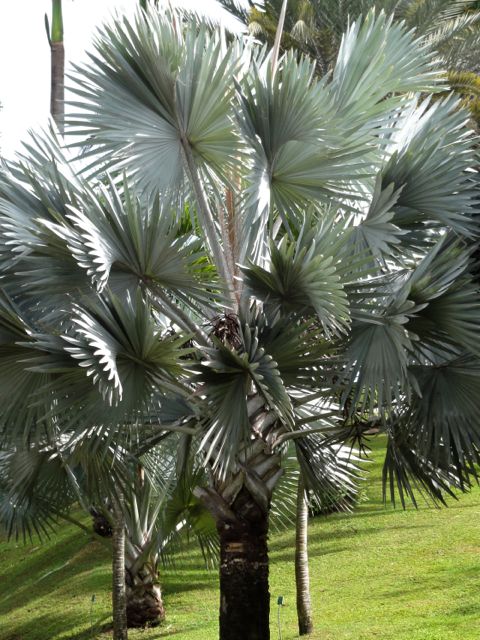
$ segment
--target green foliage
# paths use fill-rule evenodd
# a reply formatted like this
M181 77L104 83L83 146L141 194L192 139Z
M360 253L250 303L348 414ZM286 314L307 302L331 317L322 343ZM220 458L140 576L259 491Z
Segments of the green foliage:
M480 76L476 73L465 71L451 71L448 75L448 80L449 84L456 94L462 97L462 104L470 110L471 117L474 122L478 133L480 126Z
M145 452L173 430L187 435L207 474L202 480L230 507L243 486L266 510L292 439L310 490L319 494L331 483L351 485L359 474L355 465L332 464L340 445L359 439L367 425L378 423L390 436L388 465L401 495L409 494L412 475L436 498L451 484L467 488L479 450L478 434L457 394L445 441L427 420L421 387L424 369L448 368L454 358L462 358L473 376L478 364L478 292L471 273L476 208L471 169L475 161L473 138L464 126L468 116L451 97L431 104L418 94L444 90L443 76L427 43L384 14L372 12L347 28L332 75L318 79L312 62L287 53L274 70L267 50L225 38L167 8L154 12L140 12L130 24L124 17L100 31L90 63L75 72L76 112L70 117L69 134L81 135L79 168L51 133L34 138L21 161L5 165L0 178L0 365L0 432L4 443L70 443L64 455L108 454L122 473L120 451Z
M318 72L323 75L333 67L344 33L352 21L373 8L393 15L398 22L403 21L409 29L414 29L430 43L432 47L440 52L449 69L478 70L478 59L480 43L480 12L477 1L469 0L377 0L373 2L362 0L290 0L287 7L285 26L282 36L282 46L284 50L294 49L311 57L316 61ZM256 37L272 46L275 36L281 8L282 0L265 0L265 2L254 3L249 12L235 12L248 24L250 32ZM221 4L232 10L231 0L220 0Z

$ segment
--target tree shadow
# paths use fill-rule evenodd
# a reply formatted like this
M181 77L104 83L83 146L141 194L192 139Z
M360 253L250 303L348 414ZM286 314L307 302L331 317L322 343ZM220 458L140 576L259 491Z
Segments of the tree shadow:
M206 579L202 580L188 581L180 579L181 571L179 571L177 575L177 579L168 578L168 577L161 581L162 589L163 594L167 596L173 594L178 594L193 591L207 591L211 589L213 584L217 579L216 572L213 579L211 580Z
M54 636L50 634L52 629L61 629L62 637L69 640L91 640L98 637L106 628L112 626L104 623L112 616L106 614L94 622L93 627L90 626L76 633L72 630L81 625L86 624L84 615L73 615L70 611L68 617L63 615L46 614L39 616L12 627L8 636L0 636L3 640L26 640L32 638L32 629L42 629L43 638L54 637L58 637L56 632ZM72 633L68 633L71 629Z
M292 546L291 548L287 549L282 553L271 553L271 563L274 564L286 562L294 562L295 550ZM313 549L309 548L309 556L321 557L329 555L333 555L351 550L346 546L343 547L333 547L325 549L311 550Z
M75 569L75 586L80 593L81 587L91 581L91 576L87 574L82 580L82 569L87 572L92 568L92 554L99 550L99 545L92 541L87 537L80 539L78 533L60 541L54 547L45 547L44 552L40 549L37 555L30 557L26 556L20 560L25 561L17 571L13 570L0 576L0 615L9 613L16 606L24 606L72 582L71 568ZM16 585L15 591L10 588L12 584ZM83 553L88 549L89 553Z

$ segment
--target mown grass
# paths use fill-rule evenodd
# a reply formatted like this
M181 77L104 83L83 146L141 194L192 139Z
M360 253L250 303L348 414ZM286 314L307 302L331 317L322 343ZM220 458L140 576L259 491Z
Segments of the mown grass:
M476 488L445 509L420 508L402 511L383 506L381 496L381 446L377 446L364 491L368 499L351 515L334 515L315 519L310 526L310 562L315 624L312 640L480 640L480 489ZM97 631L110 619L110 572L108 551L73 526L62 526L53 539L44 545L0 542L0 640L87 640L92 637L106 640L110 634ZM128 634L134 640L214 640L217 636L217 573L204 570L198 552L189 548L178 561L175 569L163 570L162 578L168 617L164 627ZM278 637L276 598L283 594L286 604L280 612L283 640L297 638L293 571L293 530L271 536L272 640Z

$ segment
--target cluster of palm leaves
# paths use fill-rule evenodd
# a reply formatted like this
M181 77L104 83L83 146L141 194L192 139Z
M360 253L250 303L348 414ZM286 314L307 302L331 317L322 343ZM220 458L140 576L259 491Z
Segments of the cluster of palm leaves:
M335 62L343 33L353 19L374 7L378 10L382 9L426 39L432 48L438 52L448 72L449 89L462 96L464 104L469 108L474 123L478 126L480 122L478 98L480 47L480 5L473 0L378 0L374 2L363 0L295 0L288 2L282 39L282 49L294 49L312 57L317 62L317 72L323 75L331 69ZM218 0L221 4L243 21L251 34L260 40L273 45L279 22L283 0L251 1L248 7L237 7L232 0Z
M404 22L407 28L416 30L417 34L424 36L433 48L440 53L447 67L462 70L479 71L478 54L480 46L480 10L476 0L378 0L374 2L363 0L294 0L288 3L282 45L286 48L294 48L315 58L322 74L334 63L343 33L350 23L360 15L364 15L373 7L393 15L396 20ZM253 35L273 44L281 11L283 0L252 0L247 7L241 6L231 0L219 0L219 2L246 24Z
M79 157L73 161L51 133L35 137L17 162L4 164L0 177L0 430L4 450L49 457L54 446L56 463L84 476L90 501L128 495L133 460L163 448L173 433L182 440L179 469L200 468L193 493L215 520L222 556L220 632L222 639L269 637L267 542L269 510L288 458L295 455L305 486L321 505L353 489L359 474L355 456L345 455L345 444L363 444L364 434L374 426L389 438L383 476L392 496L415 499L415 488L441 502L453 487L468 489L479 459L480 323L478 285L471 273L477 231L473 140L465 125L468 116L452 97L432 103L422 95L445 88L430 45L382 14L371 13L347 28L331 77L318 78L314 61L288 53L281 58L248 41L233 40L197 21L185 21L176 10L140 12L132 23L122 18L99 32L90 64L76 70L76 100L65 131L78 139Z

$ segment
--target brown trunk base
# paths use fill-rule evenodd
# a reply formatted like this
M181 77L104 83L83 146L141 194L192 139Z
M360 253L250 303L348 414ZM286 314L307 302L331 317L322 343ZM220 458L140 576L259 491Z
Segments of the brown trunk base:
M149 627L158 626L165 618L165 612L161 594L160 586L155 584L139 584L132 587L127 585L127 626L130 628Z
M310 620L306 622L299 621L299 634L300 636L305 635L309 635L313 633L313 624Z

